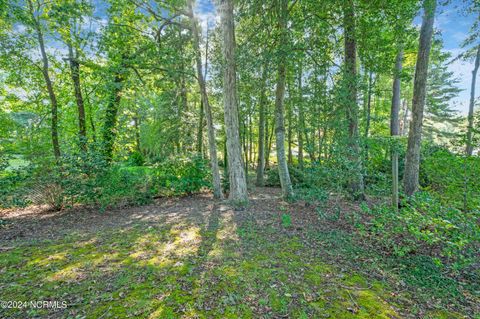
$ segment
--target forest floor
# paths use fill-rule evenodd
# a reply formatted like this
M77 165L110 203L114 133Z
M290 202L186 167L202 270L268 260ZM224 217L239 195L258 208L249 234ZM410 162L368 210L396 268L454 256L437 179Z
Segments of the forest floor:
M472 296L441 276L441 271L424 271L418 262L399 261L362 241L349 221L349 212L360 209L352 203L336 198L330 199L321 215L311 206L303 202L287 203L281 200L279 189L259 188L254 191L247 209L238 212L223 202L214 201L208 193L180 198L160 199L153 205L102 211L90 209L75 208L59 212L50 212L35 208L2 212L0 218L0 318L474 318L479 309ZM59 309L35 308L33 304L4 303L7 301L45 301L58 301Z

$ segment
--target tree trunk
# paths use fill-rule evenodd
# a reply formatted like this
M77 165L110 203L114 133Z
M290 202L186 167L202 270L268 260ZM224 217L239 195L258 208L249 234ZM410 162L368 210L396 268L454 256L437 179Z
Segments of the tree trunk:
M42 59L42 74L44 78L48 93L51 105L51 133L52 143L54 155L57 160L60 158L61 154L58 135L58 105L56 95L54 91L52 82L49 73L49 64L48 59L45 48L43 35L40 23L38 19L35 15L35 11L31 0L29 0L28 4L32 20L34 21L38 41Z
M195 56L197 73L197 79L199 87L206 119L209 145L209 151L212 174L212 181L214 193L214 197L218 199L223 199L217 154L215 133L212 114L207 94L205 80L203 76L199 39L198 25L193 12L193 0L189 0L188 5L189 13L191 17L193 40L193 47L195 52Z
M403 99L402 107L403 109L403 119L400 128L400 135L403 136L405 135L407 125L408 117L408 101L407 99Z
M69 59L69 63L71 71L71 76L74 88L74 92L76 101L78 114L79 138L79 144L82 151L86 153L87 147L86 122L84 102L81 89L80 76L80 65L78 61L78 55L74 53L72 45L68 43Z
M293 127L292 120L293 111L292 109L292 105L288 105L287 110L287 119L288 123L287 138L288 152L287 161L288 165L292 165L293 163L292 143L292 125Z
M249 163L254 163L253 152L253 146L252 148L253 142L253 137L252 118L253 112L251 109L248 116L248 149L249 157L248 155L249 161Z
M429 57L431 46L431 41L433 33L433 28L436 5L436 0L424 0L423 6L425 11L421 28L420 35L414 82L412 106L412 121L410 125L406 158L404 182L405 193L409 196L413 195L419 188L419 176L420 154L424 109L426 93L426 87L428 72Z
M272 146L273 139L274 129L275 124L274 123L275 119L273 117L272 121L271 126L270 124L271 130L268 125L269 121L268 122L268 117L266 117L266 147L267 145L266 152L266 160L265 165L266 169L270 167L270 162L269 162ZM271 112L267 112L267 115L271 114L269 113Z
M260 100L259 113L259 125L258 129L259 133L258 138L258 154L256 184L258 186L263 186L264 184L265 155L265 144L266 140L265 135L265 111L267 100L266 92L267 70L267 63L264 63L263 67L262 78L262 84Z
M278 17L278 26L280 33L279 45L278 68L275 105L275 115L276 129L275 127L277 159L280 180L284 198L291 198L293 195L293 190L286 158L285 155L285 138L284 115L284 102L286 73L286 52L283 51L287 44L287 33L288 5L287 0L279 0Z
M371 118L371 100L372 96L373 78L373 72L370 71L369 74L368 86L367 99L367 106L365 112L365 117L366 121L365 128L365 135L364 133L365 138L368 138L369 134Z
M248 202L247 186L246 179L242 157L239 133L239 126L237 100L235 60L235 43L234 28L233 5L233 0L219 0L221 16L221 22L223 37L223 53L224 77L223 81L224 89L224 113L227 142L228 163L230 188L229 199L234 201L241 205Z
M357 92L356 53L355 26L355 19L353 1L349 0L344 3L344 25L345 57L345 79L347 86L347 97L345 101L347 122L348 124L348 157L350 164L350 180L349 182L352 194L355 199L360 200L365 199L364 190L364 183L362 169L362 161L360 155L360 150L358 132L358 115Z
M203 137L204 117L204 110L203 99L201 99L200 104L199 114L199 118L197 134L197 145L196 149L197 153L202 154L203 154Z
M472 77L470 97L469 110L468 116L467 139L466 152L467 156L471 156L473 152L472 137L473 125L474 115L475 97L475 93L476 79L478 71L480 64L480 44L477 48L477 51L475 60L475 64L474 68L472 72Z
M124 66L123 62L116 68L118 68L115 73L110 94L110 96L107 101L106 111L105 115L103 131L102 133L103 137L103 150L106 160L110 162L112 160L113 152L113 147L116 137L116 127L118 111L121 99L121 94L125 80L125 73Z
M141 153L140 134L140 120L138 114L136 114L133 118L135 133L135 137L136 149L138 153Z
M391 110L391 115L390 132L392 137L398 136L400 128L399 121L399 114L401 99L400 92L401 94L401 75L402 69L403 51L403 47L400 47L397 54L394 73L394 78L392 92L393 90ZM398 152L396 142L394 139L392 146L392 204L395 210L398 210L399 198L399 187L398 156Z
M303 151L304 149L303 136L305 133L305 122L303 106L303 102L302 79L302 66L300 63L298 78L298 113L299 119L298 128L297 133L298 131L298 164L301 171L304 167L304 156ZM311 147L312 151L316 147ZM312 146L316 143L312 142Z

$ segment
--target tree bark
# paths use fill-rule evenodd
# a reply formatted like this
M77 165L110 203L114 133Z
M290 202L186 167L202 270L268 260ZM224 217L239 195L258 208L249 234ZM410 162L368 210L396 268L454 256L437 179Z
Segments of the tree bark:
M266 140L265 135L265 110L267 102L267 66L266 62L263 66L262 75L262 88L260 94L260 101L258 127L258 147L257 170L257 179L256 186L264 186L265 161L266 154L265 149Z
M200 103L199 114L199 118L197 134L197 144L196 149L197 153L202 154L203 154L203 137L204 117L204 112L203 99L201 99Z
M58 104L56 95L53 88L53 84L49 72L49 64L48 57L46 53L43 34L40 23L38 19L35 15L35 11L31 0L29 0L28 4L32 20L34 21L34 25L36 32L38 42L42 60L42 74L44 78L48 93L51 105L51 133L52 143L54 155L57 160L60 158L61 154L58 135Z
M298 113L299 119L298 128L297 133L298 131L298 164L301 171L304 167L304 156L303 151L304 149L303 136L305 133L305 122L303 106L303 101L302 78L303 75L302 70L302 65L300 64L298 76ZM315 146L310 149L315 150ZM314 145L314 141L312 144Z
M424 0L423 4L424 12L420 35L414 82L412 106L412 119L409 131L404 180L404 187L405 193L409 196L413 195L419 189L419 177L420 155L424 110L426 93L426 87L428 72L429 57L433 32L433 28L436 5L436 0Z
M258 154L256 184L258 186L264 186L264 180L265 158L265 144L266 140L265 135L265 110L267 101L266 94L267 68L267 64L265 62L263 66L262 77L262 84L260 100L259 113L259 123L258 129L259 133L258 138Z
M470 97L469 110L468 116L467 139L466 152L467 156L471 156L473 152L472 137L473 125L474 117L475 95L476 78L480 64L480 44L477 48L477 51L475 60L475 64L474 68L472 72L472 77Z
M400 109L401 97L401 75L402 69L403 51L403 47L400 47L397 54L395 66L392 93L391 115L390 132L392 137L398 136L400 132L399 113ZM399 198L399 183L398 160L398 152L396 142L394 139L392 146L392 204L395 210L398 210Z
M373 78L373 73L371 70L369 73L368 87L367 98L367 107L365 111L365 117L366 121L365 128L365 138L368 138L369 134L371 118L371 100L372 96Z
M293 114L292 105L288 105L287 108L287 120L288 124L287 137L287 146L288 144L287 153L287 161L288 165L292 165L293 163L292 143L292 133L293 121L292 117Z
M403 119L400 128L400 135L403 136L405 135L407 125L408 117L408 100L406 99L404 99L402 104L403 106Z
M199 39L198 23L197 22L193 12L193 0L189 0L188 4L188 8L191 19L193 40L193 48L195 52L195 56L197 73L197 79L199 87L207 124L207 129L209 145L209 151L212 174L212 180L214 195L215 198L222 199L223 195L221 185L221 181L218 162L215 133L212 114L207 94L205 80L203 76Z
M293 197L293 190L286 158L285 153L285 138L284 115L284 102L286 73L286 52L284 51L287 44L287 30L288 8L287 0L278 0L279 4L278 13L278 26L280 33L279 44L278 48L279 52L278 61L276 94L275 105L275 115L276 129L275 127L277 159L280 181L284 198L289 198Z
M223 37L223 60L224 76L223 80L224 92L224 113L227 142L228 163L230 188L229 199L240 205L248 203L247 185L240 145L236 82L235 57L235 43L234 28L233 5L233 0L219 0L221 16L221 22Z
M268 116L271 112L267 112L266 123L266 158L265 165L266 169L270 167L270 162L269 162L272 146L274 130L275 124L274 123L275 119L273 118L271 122L272 122L270 126L267 124L269 123Z
M345 79L347 86L347 97L345 101L347 122L348 124L348 159L350 163L350 187L353 197L358 200L362 200L365 198L364 191L364 183L362 169L362 161L360 156L360 152L358 126L357 82L356 59L355 21L354 8L352 0L344 1L344 25L345 57Z
M80 74L80 65L78 61L78 54L74 54L74 51L72 46L69 42L68 46L69 56L69 62L71 73L72 82L73 82L75 98L77 106L78 116L78 121L79 133L78 131L80 149L84 152L86 152L87 148L86 123L85 109L84 102L81 89Z

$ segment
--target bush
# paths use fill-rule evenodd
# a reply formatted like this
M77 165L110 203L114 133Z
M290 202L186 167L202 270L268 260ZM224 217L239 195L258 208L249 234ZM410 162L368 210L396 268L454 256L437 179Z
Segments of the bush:
M480 211L464 212L452 207L443 206L441 202L426 192L422 192L415 195L410 202L405 202L403 207L397 212L387 205L378 206L370 210L366 206L362 206L368 215L368 222L355 225L365 234L369 234L379 243L398 256L404 256L408 254L430 255L438 265L446 266L452 269L460 269L478 261L477 254L479 250L480 228L478 222Z
M277 166L270 168L266 170L265 175L265 186L274 187L281 187L279 175L278 168ZM289 166L288 168L289 170L291 181L294 186L302 184L304 181L305 177L302 171L293 166Z
M480 176L480 157L467 157L451 153L447 150L438 148L432 149L428 147L421 162L420 177L420 182L423 188L429 191L439 200L446 205L451 205L457 208L469 210L480 209L480 179L477 177Z
M170 159L158 164L153 167L154 181L160 192L166 195L182 195L195 193L206 187L211 188L210 177L210 173L208 161L199 156L195 156L190 158L184 157Z
M129 166L142 166L145 164L145 160L143 154L137 151L133 151L129 156L127 162Z
M23 206L30 203L39 204L46 204L56 210L76 204L84 204L96 206L103 208L114 206L137 205L148 203L156 196L164 196L190 194L200 191L202 188L210 186L209 172L207 162L200 157L186 158L175 158L167 160L152 167L127 166L111 165L106 162L101 154L91 152L84 155L64 155L58 163L50 161L45 161L29 168L3 174L0 178L0 197L2 207Z

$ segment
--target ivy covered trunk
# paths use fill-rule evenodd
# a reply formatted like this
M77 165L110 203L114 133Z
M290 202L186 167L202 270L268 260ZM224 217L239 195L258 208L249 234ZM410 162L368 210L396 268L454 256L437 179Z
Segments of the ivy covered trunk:
M354 198L359 200L364 199L364 183L362 169L362 162L360 152L358 125L357 83L356 49L355 30L355 18L353 1L349 0L344 3L343 9L344 11L344 25L345 75L346 91L345 106L348 129L347 155L349 164L349 183L352 194Z

